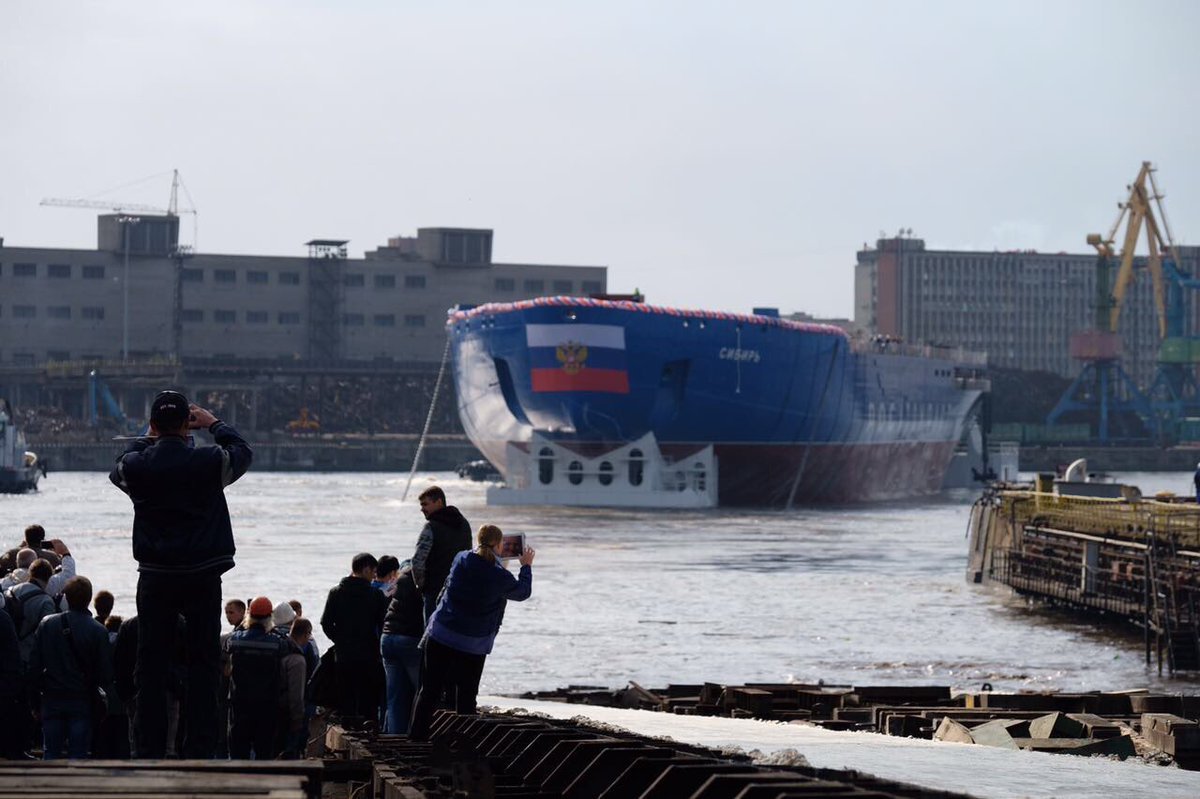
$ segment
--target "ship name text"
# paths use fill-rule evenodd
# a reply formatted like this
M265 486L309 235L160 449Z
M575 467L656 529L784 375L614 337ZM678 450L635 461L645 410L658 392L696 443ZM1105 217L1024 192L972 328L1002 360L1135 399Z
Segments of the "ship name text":
M758 363L762 360L759 350L728 347L724 347L719 350L719 359L724 360L729 360L753 363Z

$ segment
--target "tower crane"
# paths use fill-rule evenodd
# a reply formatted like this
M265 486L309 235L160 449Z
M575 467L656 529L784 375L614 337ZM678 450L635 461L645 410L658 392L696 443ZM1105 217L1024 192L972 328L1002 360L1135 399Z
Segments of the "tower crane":
M88 208L126 214L144 213L177 218L181 214L190 214L193 218L193 232L192 245L180 249L191 252L196 245L198 222L198 215L188 196L190 207L180 210L179 205L179 189L183 189L184 193L188 194L186 187L183 183L178 170L172 170L172 181L169 201L166 208L147 204L97 199L65 198L43 198L39 204L43 206L70 208Z
M143 221L134 214L143 213L174 220L169 237L170 251L166 254L175 262L175 278L172 341L172 351L178 358L182 340L182 262L194 254L198 229L197 213L177 169L172 171L172 182L168 205L166 209L145 204L93 199L43 198L39 204L43 206L107 210L123 215L116 220L122 226L124 265L122 282L123 298L122 331L122 359L128 362L130 350L130 269L129 264L131 227ZM193 243L189 246L179 246L178 241L179 193L181 187L188 198L190 207L181 211L193 216ZM143 180L161 177L161 174Z

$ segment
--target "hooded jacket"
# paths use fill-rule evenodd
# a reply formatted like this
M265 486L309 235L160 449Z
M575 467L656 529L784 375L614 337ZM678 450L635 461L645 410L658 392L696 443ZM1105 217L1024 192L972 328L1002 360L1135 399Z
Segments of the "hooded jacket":
M460 551L472 549L472 533L470 524L455 506L446 506L431 513L419 536L415 552L412 559L412 572L417 585L425 596L435 597L439 594L450 570L451 563Z
M233 427L219 420L208 428L218 446L192 447L180 436L163 436L156 441L144 438L136 439L119 458L109 480L129 495L134 505L133 554L139 565L139 571L177 575L214 573L221 574L233 567L235 548L230 520L223 489L242 476L252 463L252 449Z
M493 563L473 551L463 551L455 558L443 593L429 622L427 635L440 643L468 654L489 654L502 622L507 600L522 601L531 596L532 574L530 565L522 565L518 577L514 577L500 562Z
M379 632L389 599L370 585L366 579L352 575L343 578L337 587L330 590L320 621L322 629L336 646L338 662L358 662L380 660Z
M417 638L421 637L425 631L424 608L421 594L414 582L410 572L404 571L395 583L396 589L390 600L382 629L383 635L400 635Z

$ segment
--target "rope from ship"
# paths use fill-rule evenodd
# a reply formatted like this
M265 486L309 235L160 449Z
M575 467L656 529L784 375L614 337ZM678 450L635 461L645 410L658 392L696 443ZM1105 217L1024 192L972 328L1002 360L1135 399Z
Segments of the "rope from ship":
M448 334L447 339L441 363L435 385L431 402L414 457L411 469L401 501L405 501L416 472L428 437L448 360L451 346L451 340Z
M795 497L806 468L814 437L827 397L830 380L842 341L835 339L834 346L830 354L829 365L819 401L807 439L803 455L789 494L786 509L790 511L793 507Z

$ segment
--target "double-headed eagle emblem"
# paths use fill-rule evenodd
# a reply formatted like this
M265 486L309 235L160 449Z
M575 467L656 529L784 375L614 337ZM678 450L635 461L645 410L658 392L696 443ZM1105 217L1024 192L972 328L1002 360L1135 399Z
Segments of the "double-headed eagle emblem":
M557 360L561 363L564 371L569 375L576 375L584 368L588 353L588 347L579 343L568 341L556 347Z

